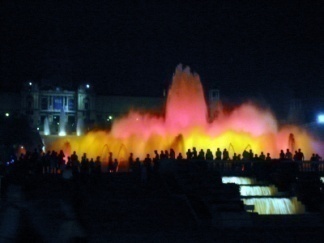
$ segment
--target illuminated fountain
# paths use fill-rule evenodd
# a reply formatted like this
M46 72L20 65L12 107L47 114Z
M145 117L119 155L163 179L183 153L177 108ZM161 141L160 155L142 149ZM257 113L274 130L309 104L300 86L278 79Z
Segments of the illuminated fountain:
M314 152L318 152L324 147L312 139L306 131L296 126L279 127L272 113L268 110L261 109L251 103L246 103L239 106L231 112L220 111L213 121L208 121L208 111L201 82L199 76L190 72L189 68L184 68L180 65L176 68L173 78L172 84L168 93L164 115L158 116L133 110L129 112L126 116L115 119L112 125L111 131L91 131L82 136L71 136L61 138L46 146L52 149L59 150L63 148L64 144L68 144L72 151L76 150L79 155L85 152L92 159L103 153L105 146L109 147L109 152L113 153L114 157L120 160L120 165L128 166L126 161L130 152L136 157L144 159L147 153L153 155L153 150L164 150L172 148L178 153L184 154L187 149L194 147L206 150L210 148L213 152L218 148L228 148L230 143L231 148L230 153L235 149L236 153L242 153L248 145L254 153L269 152L272 157L277 157L281 149L292 148L292 138L288 139L293 134L294 147L301 148L307 158Z
M273 196L277 194L278 193L278 189L273 185L267 186L258 186L260 185L251 186L241 185L240 188L240 192L241 196Z
M222 183L226 184L227 183L233 183L239 185L251 185L256 183L256 180L254 178L244 177L222 177Z
M47 117L45 117L44 122L44 135L48 136L49 134L50 136L50 132L49 121Z
M59 136L65 136L66 134L66 123L67 123L66 119L66 115L63 109L62 108L60 115L59 131Z
M76 132L77 130L77 136L80 136L84 134L84 122L82 118L78 118L77 123L77 127Z
M242 177L223 177L222 180L223 183L232 183L240 185L240 193L242 200L245 205L253 205L254 207L253 212L257 212L259 214L301 214L305 212L304 205L295 198L297 197L287 198L279 196L278 189L273 185L258 185L256 180L254 178Z
M253 198L243 199L244 204L249 205L254 205L254 212L256 212L260 214L285 214L283 215L290 214L302 214L306 211L302 203L298 201L296 197L292 197L294 198Z

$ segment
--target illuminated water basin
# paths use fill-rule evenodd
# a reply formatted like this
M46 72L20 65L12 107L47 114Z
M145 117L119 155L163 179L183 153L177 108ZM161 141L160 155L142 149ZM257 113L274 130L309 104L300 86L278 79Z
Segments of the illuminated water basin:
M277 188L273 185L267 186L247 186L241 185L240 188L240 195L243 196L275 196L278 192Z
M258 183L254 178L244 177L222 177L222 183L232 183L236 184L240 186L240 193L242 200L245 205L253 205L254 209L252 211L262 215L291 214L301 214L305 212L305 209L302 203L299 202L296 197L290 198L281 198L275 197L278 192L277 188L273 185L264 186L254 185ZM250 198L243 198L248 197Z
M296 197L292 197L294 198L254 198L242 199L245 205L254 205L254 212L264 215L277 215L298 214L302 214L305 212L305 208L303 204L298 201Z
M239 185L251 185L256 183L256 180L254 178L244 177L222 177L222 183L226 184L229 183L233 183Z

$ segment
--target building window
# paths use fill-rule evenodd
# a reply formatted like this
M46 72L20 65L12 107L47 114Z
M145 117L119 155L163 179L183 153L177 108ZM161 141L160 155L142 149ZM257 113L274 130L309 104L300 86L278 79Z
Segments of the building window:
M74 98L69 98L68 101L68 110L71 110L69 111L74 110L75 110L74 105Z
M53 106L54 110L61 110L63 107L63 97L61 96L54 96L53 99Z
M89 110L90 108L90 101L88 97L84 99L84 108L85 110Z
M46 97L42 97L41 100L41 110L48 110L48 98Z

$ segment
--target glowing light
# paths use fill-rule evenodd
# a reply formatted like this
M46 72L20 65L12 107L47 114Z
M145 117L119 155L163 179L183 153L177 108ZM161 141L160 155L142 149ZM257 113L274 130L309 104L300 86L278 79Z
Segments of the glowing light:
M89 89L90 87L90 85L88 84L86 84L86 88Z
M110 115L108 118L111 120L114 118Z
M324 114L319 114L317 117L317 122L323 124L324 124Z
M10 114L9 113L5 113L5 116L8 117L9 117Z
M19 147L22 149L24 149L24 146Z
M59 136L66 136L66 132L62 131L60 131L59 134Z
M37 127L38 132L39 131L39 127Z
M246 149L252 149L254 153L269 152L273 158L277 158L281 149L289 148L289 135L294 133L295 145L303 150L305 157L310 157L311 153L320 153L322 146L315 142L306 131L296 126L284 126L279 129L276 119L270 111L262 109L251 103L242 104L230 112L226 112L226 107L221 108L212 122L208 120L208 112L203 89L199 76L190 72L189 68L178 66L173 77L173 81L167 96L165 114L159 116L148 113L138 112L133 110L123 117L115 118L110 132L104 131L91 131L82 136L71 136L57 140L47 145L51 149L59 150L66 147L68 151L86 152L89 157L101 156L102 161L107 161L109 152L113 152L114 158L118 158L120 166L127 165L127 159L130 152L134 153L134 157L145 158L146 154L153 155L153 150L164 150L172 148L178 153L184 154L189 149L195 147L206 151L209 147L214 153L217 147L222 149L227 148L232 156L234 152L241 154ZM70 152L64 151L66 155L71 156Z
M32 82L29 82L29 86L32 86Z
M320 177L320 179L322 182L323 184L324 182L324 177Z

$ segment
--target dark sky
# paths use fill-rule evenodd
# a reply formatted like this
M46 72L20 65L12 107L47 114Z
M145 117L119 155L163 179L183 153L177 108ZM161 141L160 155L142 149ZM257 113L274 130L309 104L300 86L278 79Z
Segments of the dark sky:
M23 82L30 79L35 81L46 80L74 85L81 82L90 82L97 92L110 94L145 95L159 96L170 83L175 67L180 63L188 65L199 74L205 89L214 87L220 89L223 96L241 97L252 96L260 97L270 102L277 97L306 97L324 95L324 2L320 0L308 1L258 1L227 0L219 1L157 1L121 1L45 0L41 1L31 0L2 0L0 3L1 85L2 90L16 89Z

